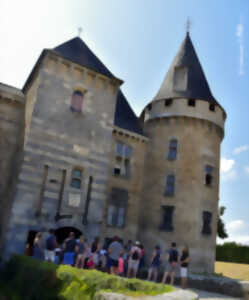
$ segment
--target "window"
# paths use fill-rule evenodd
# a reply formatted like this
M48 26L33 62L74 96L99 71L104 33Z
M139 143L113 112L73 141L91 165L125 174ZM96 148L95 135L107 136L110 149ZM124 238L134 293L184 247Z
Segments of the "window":
M130 146L117 142L116 147L116 151L115 164L113 172L114 175L117 176L129 177L130 175L130 161L132 154L132 149Z
M205 168L205 185L208 186L212 186L213 182L213 167L209 165L206 165Z
M148 107L149 112L152 108L152 106L151 102L148 106Z
M83 97L83 93L81 91L77 90L73 92L71 100L71 106L70 108L72 112L80 112L82 111Z
M107 218L107 223L108 225L121 228L125 226L125 219L128 202L128 191L124 189L113 188L112 190L110 199L108 207Z
M203 211L203 221L202 234L207 235L211 235L212 231L211 226L212 217L212 213L208 211Z
M166 181L166 185L164 195L167 196L174 196L175 190L175 175L168 175Z
M215 105L214 104L210 104L209 106L209 110L214 112L215 110Z
M168 160L176 160L177 156L177 145L178 143L176 139L172 139L172 141L171 139L169 145Z
M73 169L72 171L71 186L76 189L81 189L82 177L82 170L77 168Z
M172 231L174 230L173 223L174 206L162 206L162 219L161 224L159 228L161 230L168 231Z
M172 99L166 99L165 102L165 106L169 106L172 105L173 101Z
M179 91L185 91L187 88L188 73L188 69L187 68L182 66L177 66L179 67L175 67L174 74L174 90Z
M196 107L195 106L196 102L195 99L188 99L188 106Z

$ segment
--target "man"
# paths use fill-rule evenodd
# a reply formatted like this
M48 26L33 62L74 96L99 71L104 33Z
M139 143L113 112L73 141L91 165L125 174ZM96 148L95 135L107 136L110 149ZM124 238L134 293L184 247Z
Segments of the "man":
M113 239L113 241L109 246L108 250L110 262L110 267L111 267L110 271L112 275L113 274L118 275L118 263L120 256L120 255L123 251L123 247L119 241L119 239L116 235Z
M136 277L137 276L137 272L138 270L139 264L142 254L142 252L140 246L139 248L140 244L137 240L134 245L131 249L129 254L128 269L127 276L128 278L132 277Z
M75 254L77 250L76 248L77 244L76 239L75 241L75 236L74 232L70 232L69 235L69 236L65 241L63 246L64 252L64 257L63 264L72 265L74 265L74 262Z
M57 247L57 243L56 239L55 232L53 229L50 229L49 232L49 237L46 239L45 258L46 261L55 262L55 250Z
M179 256L178 252L176 248L176 243L173 242L171 245L171 249L169 249L168 254L168 263L166 266L166 270L163 277L162 283L166 283L168 275L170 274L170 279L171 277L170 284L173 285L174 283L175 272L179 261Z

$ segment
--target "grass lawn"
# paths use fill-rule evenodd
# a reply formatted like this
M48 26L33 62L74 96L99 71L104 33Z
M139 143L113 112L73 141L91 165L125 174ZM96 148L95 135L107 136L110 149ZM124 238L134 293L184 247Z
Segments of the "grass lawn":
M224 262L216 262L215 265L215 273L222 273L223 275L224 276L229 277L235 279L239 279L249 281L249 265L247 264L243 264Z

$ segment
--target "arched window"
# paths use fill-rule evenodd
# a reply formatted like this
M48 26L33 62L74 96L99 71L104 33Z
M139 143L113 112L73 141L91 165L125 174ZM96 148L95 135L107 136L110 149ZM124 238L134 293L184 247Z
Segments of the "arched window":
M168 159L171 160L176 160L177 156L177 149L178 141L175 139L171 139L173 140L170 140L169 146Z
M84 96L82 92L78 90L77 90L73 92L71 100L71 107L70 107L72 112L80 112L82 111L83 99Z
M175 190L175 175L168 175L166 181L166 183L164 195L167 196L174 196Z

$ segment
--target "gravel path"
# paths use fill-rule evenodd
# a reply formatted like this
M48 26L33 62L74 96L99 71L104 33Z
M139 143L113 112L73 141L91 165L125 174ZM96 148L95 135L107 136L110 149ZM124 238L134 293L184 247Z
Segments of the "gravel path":
M199 295L200 296L200 300L218 300L222 299L227 300L240 300L243 298L234 298L230 296L221 295L221 294L212 293L204 291L194 289L190 289Z

